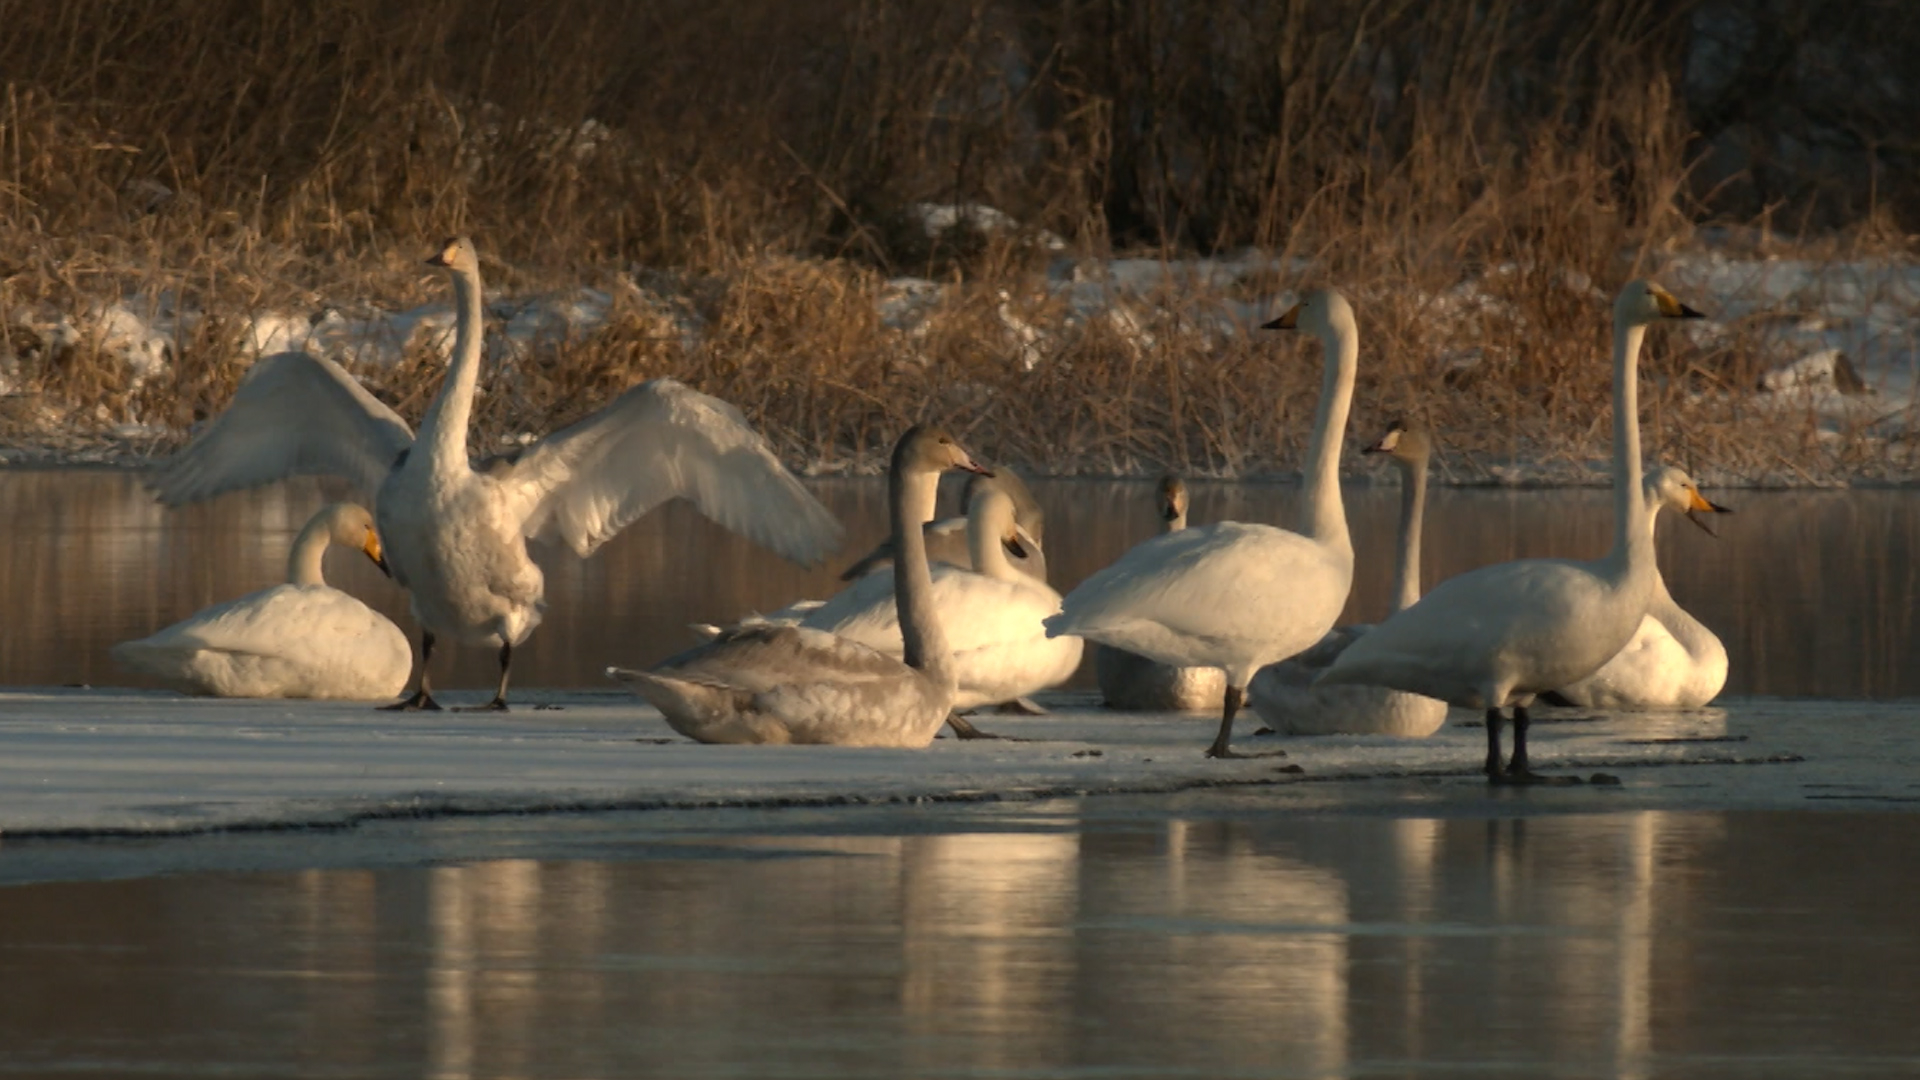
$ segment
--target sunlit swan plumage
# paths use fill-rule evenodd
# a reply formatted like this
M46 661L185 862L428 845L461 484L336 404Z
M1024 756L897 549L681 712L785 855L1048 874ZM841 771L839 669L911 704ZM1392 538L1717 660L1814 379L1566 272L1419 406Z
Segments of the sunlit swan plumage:
M956 672L937 608L920 525L932 515L939 473L948 468L980 469L951 437L938 429L915 427L896 443L890 473L890 513L899 557L892 568L896 614L902 637L901 660L862 644L808 627L769 625L734 628L645 672L611 667L607 673L655 705L675 730L704 743L818 743L865 746L924 747L947 720L956 691Z
M1022 546L1015 533L1016 504L1012 493L996 484L1000 472L976 485L970 504L968 534L974 571L946 563L932 568L932 600L951 650L958 685L953 706L957 711L1013 701L1068 680L1079 666L1084 642L1073 636L1049 638L1041 620L1060 611L1061 596L1044 582L1035 580L1010 564L1006 548ZM900 656L902 642L892 576L878 573L867 576L804 616L800 624L861 643L891 656Z
M1132 711L1197 711L1210 709L1223 699L1227 680L1220 668L1172 666L1120 649L1096 643L1094 654L1096 680L1108 708ZM1156 507L1163 534L1186 529L1190 495L1182 478L1170 475L1163 478L1156 489Z
M1041 582L1048 580L1044 546L1044 514L1028 486L1013 470L995 466L991 478L978 474L969 475L962 489L959 517L928 521L924 528L929 560L978 571L984 569L974 561L968 530L969 511L975 494L984 483L999 487L1013 499L1015 526L1013 538L1004 548L1008 564L1023 574ZM890 534L878 542L875 547L841 573L841 581L853 582L891 564L894 549Z
M1255 670L1313 646L1333 625L1348 598L1354 561L1339 486L1339 452L1348 414L1358 355L1357 328L1350 305L1338 292L1327 290L1311 294L1267 328L1312 330L1322 338L1325 354L1321 395L1312 432L1303 491L1305 506L1298 533L1262 524L1224 522L1166 533L1141 543L1067 594L1062 613L1047 620L1049 633L1077 635L1175 666L1217 666L1226 676L1221 726L1207 754L1214 757L1236 756L1230 745L1233 721Z
M1313 682L1351 642L1371 628L1364 624L1336 629L1314 647L1294 657L1260 669L1248 688L1249 705L1275 730L1289 735L1362 734L1426 737L1438 730L1446 720L1447 704L1433 698L1378 686L1312 686ZM1364 449L1366 453L1385 453L1402 474L1402 502L1397 539L1393 614L1419 601L1421 539L1431 441L1425 431L1396 421L1382 438Z
M1614 308L1614 441L1615 533L1612 551L1600 560L1530 559L1488 566L1445 580L1417 603L1361 636L1336 659L1316 685L1382 685L1487 711L1487 773L1495 783L1533 780L1526 753L1527 708L1538 694L1570 684L1595 672L1630 640L1651 600L1655 572L1647 509L1642 498L1636 364L1647 326L1664 318L1699 317L1652 281L1633 281L1619 295ZM1502 708L1514 708L1514 750L1508 762L1501 761Z
M1718 637L1675 602L1656 567L1653 594L1647 612L1628 644L1593 675L1545 696L1557 703L1598 708L1650 708L1699 707L1711 701L1724 686L1728 672L1728 653ZM1690 475L1670 465L1647 474L1644 484L1650 534L1656 529L1659 509L1671 509L1687 515L1697 512L1729 512L1702 497Z
M471 410L482 362L482 287L476 250L466 238L455 238L429 261L448 270L458 305L454 354L446 381L426 412L418 436L334 363L302 353L284 353L260 361L228 409L151 480L163 501L174 505L299 474L335 474L378 494L374 512L395 579L409 589L413 614L422 627L422 657L416 691L402 707L437 708L428 686L428 663L438 640L499 649L501 678L490 708L504 708L512 648L530 635L544 612L544 576L525 550L528 539L563 542L583 558L656 505L675 497L688 497L703 514L791 559L817 563L837 545L841 530L830 514L797 483L734 407L665 378L636 385L602 409L479 472L471 466L467 448Z
M326 584L322 574L323 555L332 542L356 548L385 568L371 513L354 504L333 504L316 513L298 536L288 559L288 581L212 607L145 638L116 645L110 652L118 664L195 694L229 697L377 700L397 695L404 687L413 661L408 643L400 628L353 596Z

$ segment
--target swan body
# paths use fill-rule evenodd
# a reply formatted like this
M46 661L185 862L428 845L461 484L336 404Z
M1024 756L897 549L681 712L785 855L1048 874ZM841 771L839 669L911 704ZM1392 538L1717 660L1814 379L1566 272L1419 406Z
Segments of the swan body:
M412 663L411 649L400 628L350 594L326 585L321 573L322 556L331 542L358 548L380 565L380 546L369 511L353 504L334 504L317 513L298 536L289 559L289 581L207 609L150 636L114 646L110 653L121 666L159 679L192 694L227 697L375 700L393 697L404 688Z
M1675 602L1656 569L1654 592L1647 611L1627 645L1596 673L1548 695L1558 703L1597 708L1689 708L1703 706L1717 696L1725 684L1729 668L1727 651L1718 637ZM1685 514L1728 511L1702 497L1692 479L1683 471L1670 466L1649 472L1644 483L1651 532L1661 509L1672 509Z
M299 474L337 475L376 495L375 516L395 579L408 589L413 613L422 627L422 656L416 692L402 706L437 709L427 683L428 665L437 639L499 649L501 679L490 707L504 709L511 652L539 624L544 608L544 581L525 546L530 539L563 543L583 558L661 501L684 496L711 519L798 562L819 562L839 541L839 527L830 514L797 483L735 408L666 378L636 385L597 412L477 471L467 457L469 422L482 359L482 290L477 253L470 241L457 237L428 262L447 269L457 300L456 342L449 374L414 436L403 421L332 362L302 353L280 353L257 364L228 409L150 481L164 502L174 505Z
M1022 547L1015 533L1016 502L1009 492L986 479L972 496L969 509L969 536L974 570L945 563L932 569L932 599L952 651L957 681L955 711L1014 701L1069 680L1079 666L1084 642L1075 636L1048 638L1042 620L1060 611L1060 594L1011 565L1006 549ZM891 575L870 574L806 615L799 624L861 643L890 656L901 655L902 641Z
M1300 533L1262 524L1226 522L1165 533L1136 546L1065 596L1062 613L1046 620L1050 635L1077 635L1170 665L1216 667L1225 674L1221 727L1207 754L1214 757L1236 756L1230 745L1232 723L1255 671L1310 647L1331 629L1345 603L1351 583L1353 556L1338 484L1338 458L1353 386L1358 353L1357 330L1351 307L1339 293L1330 290L1313 293L1267 328L1316 331L1325 345L1324 375L1306 471L1306 509Z
M1045 583L1048 575L1043 547L1044 515L1028 486L1011 470L997 467L990 478L977 473L968 476L961 495L961 516L928 522L924 527L929 561L985 572L973 557L969 533L969 511L977 490L985 483L1001 489L1013 499L1015 530L1003 548L1008 564L1030 578ZM894 546L890 535L840 574L841 581L855 582L892 563Z
M1199 711L1209 709L1222 700L1227 687L1224 671L1213 667L1182 667L1160 663L1142 655L1096 643L1094 654L1096 680L1108 708L1131 711ZM1185 483L1177 476L1164 476L1157 488L1158 515L1164 533L1186 529L1190 499Z
M932 514L939 473L947 468L980 469L951 437L935 428L913 428L895 445L890 476L890 507L899 558L893 563L894 597L902 646L900 659L826 631L802 626L768 625L736 627L647 671L609 667L608 674L659 708L673 729L697 741L713 743L803 743L860 746L925 747L947 720L956 690L956 673L935 603L920 525Z
M1447 704L1437 699L1378 686L1352 685L1317 687L1312 684L1341 652L1371 627L1354 625L1332 631L1316 646L1290 659L1263 668L1255 675L1248 692L1250 706L1274 729L1288 735L1371 734L1421 738L1435 733L1446 721ZM1381 439L1364 449L1365 453L1386 453L1403 474L1402 509L1399 523L1394 613L1403 610L1419 600L1420 539L1431 444L1425 432L1396 422Z
M1384 621L1344 650L1315 685L1380 685L1487 711L1488 775L1495 782L1533 781L1526 754L1527 709L1537 695L1575 682L1595 672L1630 640L1651 600L1655 574L1646 507L1642 499L1636 363L1647 326L1662 319L1699 316L1651 281L1634 281L1619 294L1614 311L1614 435L1615 535L1612 551L1600 560L1530 559L1487 566L1446 580L1414 605ZM1500 749L1501 709L1514 708L1513 757L1503 763Z

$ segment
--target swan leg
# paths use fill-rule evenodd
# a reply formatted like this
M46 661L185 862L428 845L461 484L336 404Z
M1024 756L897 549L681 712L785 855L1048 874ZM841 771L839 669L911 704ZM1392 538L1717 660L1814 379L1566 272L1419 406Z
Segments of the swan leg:
M1530 718L1526 707L1516 705L1513 709L1513 751L1504 768L1498 766L1498 754L1497 737L1490 735L1490 751L1493 764L1489 771L1489 781L1494 784L1525 785L1535 784L1564 785L1578 784L1584 782L1578 777L1541 775L1530 770L1526 739ZM1488 726L1491 733L1497 711L1490 709Z
M456 707L454 711L489 711L502 712L509 711L506 696L510 670L510 661L512 649L511 643L504 643L499 653L500 679L494 698L484 705Z
M1510 776L1523 777L1532 775L1528 765L1527 734L1530 723L1529 711L1523 706L1516 706L1513 710L1513 750L1506 769Z
M435 641L433 633L423 630L421 636L421 652L420 675L418 686L413 694L399 702L379 707L382 711L439 711L443 708L431 696L428 676L429 664Z
M974 726L956 711L948 714L947 723L959 740L985 740L1030 741L1019 737L1006 736L982 731Z
M1048 715L1049 710L1026 697L1020 697L1001 703L997 707L997 711L1003 714L1014 715L1028 715L1033 716Z
M1238 759L1268 757L1286 757L1286 751L1273 751L1254 753L1245 753L1233 750L1230 745L1234 718L1246 700L1246 687L1229 685L1226 690L1223 706L1222 722L1215 739L1206 752L1207 758L1220 759Z
M1487 755L1483 770L1491 780L1497 781L1505 771L1501 749L1501 739L1500 734L1505 718L1500 708L1489 708L1485 715L1485 727L1487 735Z

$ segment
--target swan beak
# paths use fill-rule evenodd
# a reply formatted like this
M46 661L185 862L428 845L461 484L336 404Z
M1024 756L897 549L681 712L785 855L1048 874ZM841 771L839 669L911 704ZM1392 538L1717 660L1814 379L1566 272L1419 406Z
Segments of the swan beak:
M440 250L425 260L427 265L439 267L451 267L458 238L447 240Z
M392 572L384 557L380 542L376 533L369 530L363 550L385 576L392 578Z
M1654 291L1655 300L1662 316L1666 318L1704 318L1703 313L1688 306L1663 289L1656 287Z
M1261 325L1261 329L1292 330L1297 328L1301 305L1296 304L1278 318Z
M1019 559L1025 559L1030 557L1030 553L1020 539L1019 535L1015 533L1003 538L1003 545L1010 556Z
M1392 430L1378 440L1362 448L1361 452L1366 454L1381 453L1391 453L1397 446L1400 435L1399 430Z
M990 478L995 475L992 470L975 462L970 457L957 463L952 467Z
M1734 512L1729 508L1708 501L1695 490L1692 494L1691 503L1685 514L1686 518L1711 536L1718 536L1704 518L1695 515L1699 513L1710 513L1721 514Z
M1161 514L1164 521L1174 521L1180 516L1178 508L1174 505L1169 503L1162 507Z

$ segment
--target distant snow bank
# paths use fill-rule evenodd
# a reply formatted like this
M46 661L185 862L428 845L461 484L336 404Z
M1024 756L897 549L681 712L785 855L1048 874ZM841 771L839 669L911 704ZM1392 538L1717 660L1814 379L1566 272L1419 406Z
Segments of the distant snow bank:
M1218 762L1202 758L1215 724L1211 717L1110 713L1082 693L1045 696L1055 712L1040 718L981 717L980 726L1045 741L960 743L944 738L925 751L805 747L698 746L673 735L655 711L617 692L528 692L510 714L392 714L353 704L189 699L162 693L98 690L0 692L0 837L182 836L217 831L347 827L371 820L648 809L1012 799L1321 781L1457 784L1477 793L1485 739L1472 714L1456 710L1441 733L1424 741L1379 737L1253 738L1244 724L1243 746L1286 748L1289 758ZM1537 767L1583 774L1605 768L1636 788L1716 805L1814 806L1820 792L1841 786L1852 799L1919 801L1920 745L1911 704L1735 700L1724 708L1554 724L1545 710L1531 745ZM1684 782L1657 765L1764 765L1690 773ZM1604 810L1612 788L1581 788L1581 805Z

